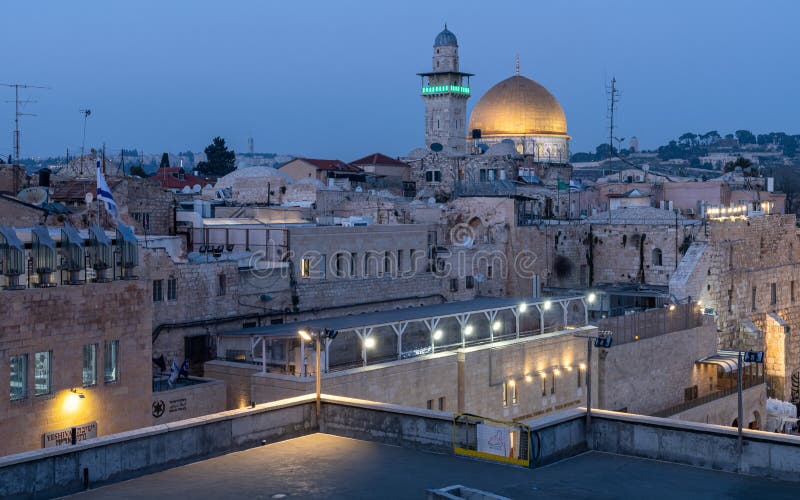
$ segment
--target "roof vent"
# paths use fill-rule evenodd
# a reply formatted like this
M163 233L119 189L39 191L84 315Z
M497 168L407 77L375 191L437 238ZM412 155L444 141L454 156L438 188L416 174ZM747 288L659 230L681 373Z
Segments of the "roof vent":
M107 236L103 228L98 225L93 225L88 232L90 236L88 250L90 265L95 274L95 282L106 282L110 281L107 272L112 266L111 242Z
M116 251L119 256L120 270L120 278L124 280L128 280L137 278L133 274L133 270L138 264L138 242L131 228L123 224L119 224L116 231Z
M37 276L37 287L50 287L55 286L54 278L54 274L56 270L56 257L57 253L55 241L50 237L48 228L40 225L33 228L32 233L32 243L31 250L33 261L34 269Z
M62 262L61 269L67 271L67 283L72 285L79 284L83 282L80 278L80 273L84 270L85 262L85 253L83 240L77 230L66 223L61 232L61 250Z

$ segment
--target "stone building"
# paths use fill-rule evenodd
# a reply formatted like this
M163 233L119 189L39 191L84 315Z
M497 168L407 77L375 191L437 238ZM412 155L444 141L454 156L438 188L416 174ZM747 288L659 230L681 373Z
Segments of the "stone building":
M91 279L71 285L54 281L22 282L20 287L6 287L0 293L5 312L0 319L0 355L5 367L0 373L0 385L10 389L10 395L0 399L0 425L4 430L4 437L0 445L0 455L70 443L72 428L77 428L77 440L131 430L150 424L151 360L150 321L152 310L146 281L114 279L108 282L98 282ZM9 259L8 248L4 246L2 259ZM38 263L41 256L33 255Z
M789 401L800 402L800 309L798 305L798 281L800 277L800 244L794 215L762 215L759 211L752 215L744 209L730 216L724 215L709 218L698 241L693 243L670 282L670 290L679 299L691 296L702 301L708 312L716 317L720 348L765 350L768 381L770 396Z

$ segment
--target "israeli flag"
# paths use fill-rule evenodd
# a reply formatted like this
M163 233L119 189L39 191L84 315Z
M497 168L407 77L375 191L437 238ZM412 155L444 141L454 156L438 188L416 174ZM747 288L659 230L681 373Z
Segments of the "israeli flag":
M168 384L170 388L174 387L180 373L180 369L174 357L172 361L171 371L170 375L168 379Z
M106 209L113 217L116 221L118 218L118 209L111 192L101 170L101 163L98 159L96 163L97 181L97 199L104 202Z

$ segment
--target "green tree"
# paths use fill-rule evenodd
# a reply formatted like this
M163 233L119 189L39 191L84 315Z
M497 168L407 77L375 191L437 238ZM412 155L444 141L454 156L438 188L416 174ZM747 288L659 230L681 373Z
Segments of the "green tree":
M143 178L149 177L148 176L148 175L142 167L141 165L133 165L130 169L130 175L133 176L137 176Z
M687 132L679 137L679 142L686 147L690 147L694 145L698 137L695 133Z
M740 144L753 144L757 143L757 139L751 131L745 130L737 130L735 133L736 138Z
M159 168L169 168L170 166L169 157L168 153L164 152L162 155L160 164Z
M214 138L212 144L206 147L204 151L206 155L206 161L197 164L197 168L202 174L220 177L225 175L235 170L235 152L228 150L224 139L218 136Z

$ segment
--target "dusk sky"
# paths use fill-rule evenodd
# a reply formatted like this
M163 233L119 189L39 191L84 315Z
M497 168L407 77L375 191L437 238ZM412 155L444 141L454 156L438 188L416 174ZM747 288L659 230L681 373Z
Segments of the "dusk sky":
M22 96L39 101L24 108L37 117L22 117L22 156L42 156L80 150L83 107L93 110L87 128L87 148L105 142L110 149L135 148L152 153L202 150L216 134L225 138L236 152L246 152L248 136L254 136L256 151L351 160L377 150L396 157L424 144L423 109L417 72L430 70L433 40L445 23L458 37L462 70L474 73L469 110L489 87L514 73L515 54L520 53L521 74L542 83L560 100L567 117L572 152L592 150L607 138L606 83L615 75L621 94L618 116L618 137L638 136L641 148L655 147L687 131L702 132L715 129L723 134L744 127L756 132L781 131L797 134L799 68L794 55L800 44L800 3L789 1L750 2L738 1L568 1L473 2L465 0L412 2L299 1L283 2L142 1L132 2L8 2L3 5L1 81L48 85L52 89L23 91ZM13 89L0 87L0 155L12 153L13 109Z

